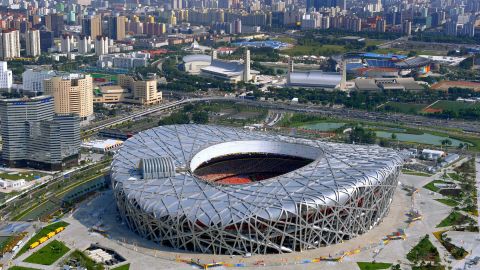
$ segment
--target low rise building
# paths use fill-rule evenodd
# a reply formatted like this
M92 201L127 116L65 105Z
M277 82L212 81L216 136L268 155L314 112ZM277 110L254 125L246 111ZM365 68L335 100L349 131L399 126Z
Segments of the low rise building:
M118 81L119 85L129 90L132 95L131 99L126 99L126 102L147 105L159 104L162 99L162 92L157 91L157 80L156 76L154 76L144 79L135 76L125 75L118 75Z
M82 143L82 148L89 150L94 152L103 153L114 151L121 147L123 145L123 141L119 140L109 139L105 139L107 140L96 140Z
M119 85L109 85L105 86L101 86L97 89L95 89L94 93L93 102L96 103L119 103L126 102L126 100L132 97L132 94L125 88Z
M131 53L127 53L109 54L100 55L96 65L101 68L115 68L130 69L138 67L143 67L147 66L150 55L149 53L139 52L135 52Z
M446 153L444 151L428 149L423 149L421 153L421 156L426 159L431 160L437 160L440 158L444 157Z
M420 91L424 89L422 85L415 81L414 78L409 77L407 78L374 78L368 79L362 78L358 78L354 80L355 87L353 88L359 91L379 91L383 90L398 91Z
M26 182L27 183L25 179L13 180L4 179L0 179L0 187L5 189L9 188L14 189L19 189L26 186Z
M206 55L191 55L183 57L185 71L192 74L198 74L201 76L213 78L230 82L235 83L242 81L246 82L254 80L255 82L258 72L250 69L250 51L246 50L244 55L242 61L229 61L217 59L217 51L213 51L210 58Z

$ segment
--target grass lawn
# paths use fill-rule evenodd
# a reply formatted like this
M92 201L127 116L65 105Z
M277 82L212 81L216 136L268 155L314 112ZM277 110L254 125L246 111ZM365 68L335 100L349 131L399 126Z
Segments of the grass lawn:
M113 81L117 81L117 75L110 74L96 73L92 73L90 74L93 79L98 79L100 78Z
M426 265L424 266L414 266L413 265L412 270L445 270L445 267L441 265Z
M273 40L277 40L278 41L287 43L291 44L295 44L296 42L297 41L293 38L284 36L280 36L282 37L273 38Z
M428 235L424 235L426 236L422 239L420 241L416 246L411 249L407 255L407 259L413 262L420 262L424 261L433 262L437 263L440 262L440 258L439 253L435 246L430 242Z
M427 177L432 176L432 174L430 174L422 172L414 171L406 169L402 169L402 173L405 174L418 176L422 176Z
M60 227L65 227L69 225L69 223L62 221L54 223L53 223L44 227L25 244L20 250L17 254L16 257L17 257L26 252L29 248L31 244L37 241L41 238L45 236L50 232Z
M357 262L358 265L361 270L373 270L382 269L386 269L390 268L392 264L390 263L386 263L368 262Z
M17 180L24 179L27 181L29 181L34 180L34 179L43 177L46 174L34 171L30 171L28 172L20 173L15 173L13 174L8 172L4 172L0 173L0 178L2 179L13 180Z
M436 226L437 228L442 227L452 226L457 225L461 225L469 223L472 219L471 218L460 213L456 211L455 211L451 213Z
M444 110L448 110L458 112L462 109L473 108L480 108L480 104L478 103L471 103L456 101L441 100L434 104L431 108Z
M438 201L448 206L454 207L459 205L459 202L455 201L456 200L445 198L447 199L444 198L440 199L436 199L436 201Z
M386 42L386 40L372 39L366 39L366 46L373 46L373 45L377 46L382 44Z
M422 109L426 107L428 105L424 104L409 103L395 102L389 102L381 108L390 111L398 112L408 114L416 114L422 111Z
M462 181L462 179L460 175L456 173L448 173L448 176L453 180L458 181Z
M114 270L129 270L130 264L126 264L121 266L111 269Z
M104 268L105 267L101 264L98 264L90 258L85 254L79 250L75 250L69 255L68 259L72 259L78 262L80 263L78 264L89 270L103 270Z
M38 270L40 269L32 268L17 266L13 266L7 269L10 270Z
M54 263L69 251L70 249L61 242L56 240L54 240L48 244L25 259L25 262L44 265L51 265Z
M446 184L447 182L440 180L434 180L424 186L423 187L429 190L436 192L439 192L437 191L441 188L439 188L434 185L435 183Z
M281 52L285 54L292 56L314 55L319 56L329 56L337 54L345 53L347 51L344 46L338 45L324 45L320 46L317 44L313 45L297 45L292 48L286 49Z

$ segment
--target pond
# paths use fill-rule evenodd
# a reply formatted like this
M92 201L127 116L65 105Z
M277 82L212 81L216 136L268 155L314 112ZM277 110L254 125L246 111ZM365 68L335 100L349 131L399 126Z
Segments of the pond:
M424 133L420 135L416 134L400 133L395 133L397 137L397 140L404 142L411 142L415 143L435 145L440 146L442 140L448 139L452 142L452 146L457 146L461 143L465 144L467 142L465 142L451 138L439 136L427 133ZM391 139L392 133L390 132L380 131L376 131L377 138L378 137Z
M314 130L321 131L332 131L337 129L345 125L346 123L325 122L324 122L320 122L320 123L309 124L301 126L299 127L301 128Z

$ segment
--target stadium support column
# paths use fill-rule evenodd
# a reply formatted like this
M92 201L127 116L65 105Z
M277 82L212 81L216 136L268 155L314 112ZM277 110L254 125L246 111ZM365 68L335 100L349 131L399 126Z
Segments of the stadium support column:
M251 77L250 72L250 52L247 48L245 51L244 60L244 68L243 77L243 81L246 82L250 81Z

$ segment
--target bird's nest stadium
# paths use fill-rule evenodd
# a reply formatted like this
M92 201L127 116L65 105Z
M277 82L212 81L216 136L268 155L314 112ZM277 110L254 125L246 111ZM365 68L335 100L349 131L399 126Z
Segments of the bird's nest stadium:
M165 246L197 252L220 254L255 254L284 253L307 250L338 243L364 233L381 222L389 210L404 156L394 150L375 146L350 145L295 138L228 127L201 125L174 125L154 128L140 133L129 139L117 153L112 164L112 183L119 212L130 228L142 236Z

